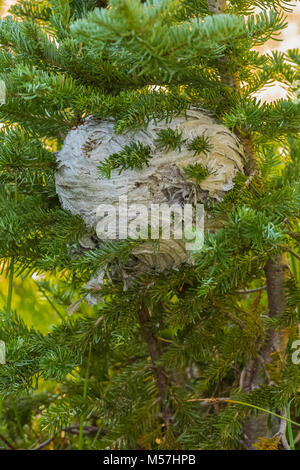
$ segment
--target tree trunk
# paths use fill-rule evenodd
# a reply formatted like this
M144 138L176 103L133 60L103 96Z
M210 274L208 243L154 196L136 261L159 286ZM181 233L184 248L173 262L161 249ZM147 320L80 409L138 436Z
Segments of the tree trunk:
M242 372L240 385L243 390L248 392L256 388L265 383L268 378L266 372L266 366L272 362L274 353L282 351L284 347L283 338L279 330L269 330L264 343L260 349L257 358L250 360ZM267 286L268 304L270 317L277 317L283 314L286 304L284 289L284 275L286 267L283 263L281 255L275 258L270 260L266 263L265 270ZM254 449L253 445L258 441L258 437L270 437L275 434L275 429L268 427L268 414L261 414L256 417L248 417L245 422L244 429L244 437L247 448ZM277 430L279 425L278 420L276 420Z

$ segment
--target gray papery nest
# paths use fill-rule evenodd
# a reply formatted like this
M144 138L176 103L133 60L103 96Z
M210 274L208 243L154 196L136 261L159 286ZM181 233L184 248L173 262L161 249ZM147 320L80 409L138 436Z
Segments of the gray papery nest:
M244 171L244 159L243 150L236 136L228 128L218 123L207 112L191 109L185 113L173 118L171 122L151 120L146 130L130 131L117 135L114 131L114 120L88 118L84 124L68 133L62 149L57 155L56 189L62 206L73 214L80 215L90 229L97 229L97 208L101 205L118 205L120 198L126 196L128 205L139 204L149 207L153 204L183 205L194 201L205 202L210 199L221 200L226 192L233 187L233 179L237 173ZM117 266L115 272L120 272L126 286L126 279L144 272L158 272L175 267L189 259L189 255L182 240L160 240L159 249L155 248L152 242L146 242L134 248L131 256L125 266ZM102 177L97 166L112 154L117 153L134 141L150 147L152 159L141 169L113 170L110 179ZM166 151L157 144L158 132L168 128L182 132L182 144L180 149ZM188 150L188 144L199 135L209 138L210 152L195 156L193 150ZM197 185L192 178L188 179L184 170L186 166L200 164L208 170L209 174ZM97 275L90 280L86 287L90 289L98 290L103 282L103 271L99 271ZM87 236L80 241L83 248L94 248L104 239L93 240Z

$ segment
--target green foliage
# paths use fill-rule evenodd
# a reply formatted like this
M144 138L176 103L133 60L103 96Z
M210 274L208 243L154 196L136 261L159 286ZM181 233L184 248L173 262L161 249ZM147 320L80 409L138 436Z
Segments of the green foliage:
M209 173L208 169L199 163L198 163L191 165L193 164L188 165L185 169L185 174L186 178L193 179L194 179L197 184L198 184L209 175Z
M291 363L292 343L298 336L300 294L299 239L300 188L299 99L299 51L260 53L257 49L271 38L278 39L287 22L284 13L292 8L292 2L276 0L230 0L222 14L214 14L206 0L113 0L109 2L94 0L20 0L12 9L13 15L0 22L0 78L6 83L7 99L0 107L0 255L2 274L9 277L2 282L0 336L7 346L7 363L0 366L0 393L3 399L1 431L16 448L34 447L51 436L57 449L243 449L245 419L259 412L243 403L281 414L289 407L292 421L299 420L299 366ZM55 190L56 154L70 129L78 126L89 116L114 119L116 133L142 129L152 121L167 121L191 107L207 109L236 134L245 147L247 160L252 153L255 168L236 175L232 189L219 201L210 201L202 194L208 222L213 222L211 230L206 230L204 248L194 255L192 262L164 272L137 273L124 267L142 240L109 241L87 250L80 242L83 235L94 235L81 219L62 209ZM258 360L258 350L274 328L287 335L287 348L262 370L269 382L250 391L238 389L245 364ZM195 156L195 163L186 169L186 176L200 183L209 173L197 160L199 155L209 158L211 147L209 136L201 135L186 143L178 130L169 128L158 133L157 148L180 151L184 143ZM287 271L285 285L286 308L279 317L270 316L266 289L265 268L268 259L284 254ZM99 175L110 178L112 171L139 169L151 164L151 148L134 141L99 164ZM276 81L288 88L288 98L266 104L253 96ZM101 271L105 273L98 303L90 308L85 301L87 295L86 282ZM238 403L206 400L228 397ZM167 385L162 397L161 383ZM148 316L142 317L146 305ZM288 433L296 432L292 424Z
M112 154L102 162L100 164L98 168L101 175L107 178L111 178L111 172L115 169L119 169L119 174L124 170L137 168L138 169L142 169L144 165L149 166L149 159L152 159L150 152L151 150L149 146L145 146L142 142L138 141L125 146L121 152Z
M158 137L156 140L157 143L159 148L163 148L167 151L174 150L178 149L180 153L181 149L181 145L183 142L181 136L182 138L182 132L177 129L174 129L168 128L166 129L161 129L158 133Z
M196 137L190 142L188 146L188 150L193 151L194 151L194 156L200 155L202 153L206 155L209 153L212 148L209 137L208 137L204 135L201 135Z

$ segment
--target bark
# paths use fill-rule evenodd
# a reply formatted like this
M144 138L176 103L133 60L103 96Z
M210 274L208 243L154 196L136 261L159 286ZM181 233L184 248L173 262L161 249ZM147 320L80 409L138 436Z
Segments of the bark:
M249 361L242 373L240 386L244 391L248 392L256 388L265 383L268 379L266 368L272 361L274 353L282 351L284 347L284 340L279 330L268 330L264 344L261 347L256 358ZM269 313L270 317L277 317L283 314L286 304L284 289L284 281L285 265L282 260L282 256L278 256L267 261L265 268ZM274 429L280 425L277 420L273 423L275 427L268 428L268 414L261 414L256 417L248 417L245 422L244 431L245 442L248 449L254 449L253 444L257 442L259 437L270 437L275 434L278 429Z

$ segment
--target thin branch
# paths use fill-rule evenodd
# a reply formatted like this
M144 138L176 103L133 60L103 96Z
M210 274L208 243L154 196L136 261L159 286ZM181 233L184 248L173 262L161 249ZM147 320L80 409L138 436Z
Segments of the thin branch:
M160 341L168 343L173 343L173 340L166 339L156 335L154 336Z
M0 439L6 444L9 449L13 450L17 450L1 433L0 435Z
M287 232L289 236L293 238L298 241L300 240L300 233L298 232Z
M225 315L236 324L243 330L245 327L245 326L244 322L237 317L233 314L229 312L224 312Z
M281 419L280 426L279 430L278 431L275 435L274 437L276 437L280 438L282 445L283 446L285 450L291 450L290 446L287 440L286 435L287 422L285 419ZM287 414L285 410L283 413L283 417L286 418L287 416Z
M189 402L204 402L207 404L211 404L219 402L223 402L227 403L236 404L249 407L274 416L282 420L284 420L293 424L299 427L300 427L300 424L295 421L288 418L279 414L258 406L249 403L221 397L217 398L197 398L186 400Z
M64 317L61 313L57 308L56 306L49 297L46 292L43 288L39 286L39 289L42 294L46 299L50 305L53 309L58 315L63 322L65 321Z
M248 294L256 292L262 291L267 289L267 286L263 286L258 288L247 290L237 290L234 292L238 293L243 294Z
M288 247L285 247L285 251L289 252L289 253L300 261L300 256L298 254Z
M42 443L38 446L32 449L29 450L40 450L42 449L52 442L56 436L52 436L54 437L48 439Z
M63 428L55 433L54 436L53 436L40 444L36 447L31 449L29 449L34 451L39 450L45 447L53 441L56 437L58 432L63 432L61 431L67 432L71 434L75 434L78 435L80 431L79 430L79 426L72 426ZM84 435L93 434L97 434L100 430L100 434L103 435L105 434L105 431L100 429L100 428L93 426L84 426L83 429L83 433Z
M294 444L298 444L296 443L300 442L300 431L295 438L294 440Z
M226 403L230 401L230 398L228 397L213 397L211 398L195 398L187 400L189 402L201 402L199 403L203 406L209 406L213 404L221 402L225 402Z

